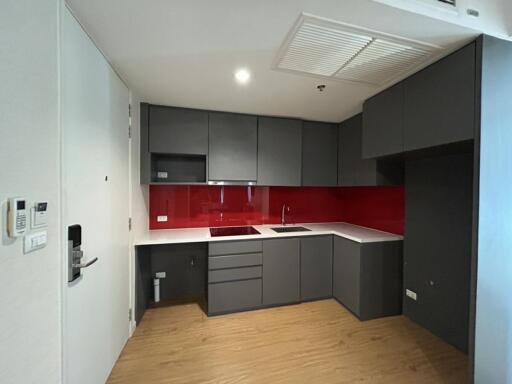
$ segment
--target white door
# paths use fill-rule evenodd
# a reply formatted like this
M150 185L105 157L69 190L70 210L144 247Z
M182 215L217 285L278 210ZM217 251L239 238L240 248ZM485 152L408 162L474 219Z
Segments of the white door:
M114 72L105 59L66 8L62 12L61 35L61 106L63 187L62 191L64 239L67 244L67 226L75 224L81 224L83 261L98 257L98 261L87 268L82 269L82 277L71 283L67 283L67 269L64 267L63 300L63 373L66 384L97 384L104 383L128 338L129 331L128 232L128 148L128 115L129 93L127 88Z

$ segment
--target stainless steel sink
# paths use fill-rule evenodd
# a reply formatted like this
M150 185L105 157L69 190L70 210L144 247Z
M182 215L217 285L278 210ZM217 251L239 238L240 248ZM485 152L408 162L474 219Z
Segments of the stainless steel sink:
M297 232L307 231L311 231L311 230L301 226L292 226L288 227L280 227L270 228L274 231L278 233Z

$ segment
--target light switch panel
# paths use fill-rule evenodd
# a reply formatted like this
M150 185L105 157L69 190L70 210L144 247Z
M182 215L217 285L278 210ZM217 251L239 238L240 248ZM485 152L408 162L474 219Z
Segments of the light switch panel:
M40 231L33 233L29 234L24 237L24 253L29 253L34 251L45 247L47 243L47 231Z

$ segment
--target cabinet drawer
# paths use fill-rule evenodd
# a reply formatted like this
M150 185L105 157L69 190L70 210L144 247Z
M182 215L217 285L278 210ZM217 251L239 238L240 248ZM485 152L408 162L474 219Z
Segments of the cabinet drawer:
M209 257L208 261L210 270L229 268L244 267L262 265L262 253L249 253L247 254L229 255Z
M257 307L262 305L262 279L256 279L254 280L250 280L212 284L208 285L208 309L209 313L216 313L233 311Z
M214 270L208 272L208 283L224 282L228 281L250 279L257 278L261 278L262 274L262 266L256 266L254 267L238 268L230 269Z
M258 241L237 241L219 242L215 242L209 243L209 255L213 256L214 255L240 254L243 253L255 253L262 252L262 240Z

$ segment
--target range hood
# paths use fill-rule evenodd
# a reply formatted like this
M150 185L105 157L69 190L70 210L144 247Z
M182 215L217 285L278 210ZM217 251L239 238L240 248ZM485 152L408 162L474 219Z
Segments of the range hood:
M256 181L224 181L210 180L206 183L209 185L217 185L221 186L225 185L242 186L252 186L256 185Z

